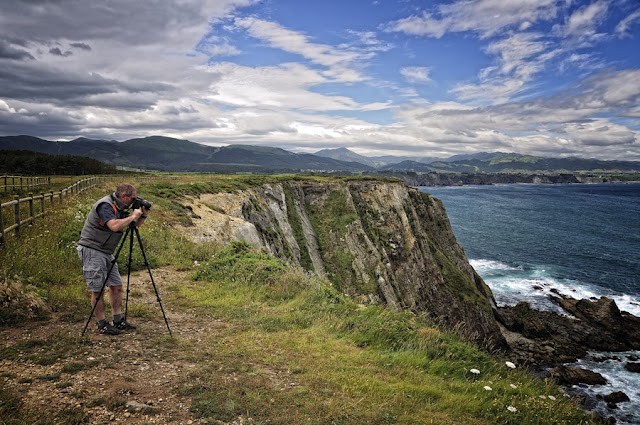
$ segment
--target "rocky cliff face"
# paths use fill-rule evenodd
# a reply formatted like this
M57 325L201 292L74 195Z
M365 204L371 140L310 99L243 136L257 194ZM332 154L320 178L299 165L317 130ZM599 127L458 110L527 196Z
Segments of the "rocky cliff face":
M279 184L267 184L243 191L205 195L187 200L187 205L193 212L193 227L185 229L196 240L207 240L224 243L237 239L244 240L290 262L328 278L338 289L362 302L382 303L396 309L408 309L426 315L439 324L455 329L473 341L493 347L503 347L505 343L494 317L496 307L490 290L469 264L467 257L455 238L441 201L401 183L357 180L353 181L292 181Z

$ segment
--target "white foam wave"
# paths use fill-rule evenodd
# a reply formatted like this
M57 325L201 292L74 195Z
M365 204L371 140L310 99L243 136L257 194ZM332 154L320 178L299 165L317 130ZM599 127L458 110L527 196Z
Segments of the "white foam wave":
M609 353L607 352L590 352L586 358L580 360L572 366L582 367L601 374L607 381L607 385L600 385L588 386L585 390L593 396L604 396L615 391L623 391L630 397L631 401L618 404L618 408L612 411L606 408L606 402L600 401L598 409L603 415L608 416L615 415L618 424L630 424L637 423L640 419L640 401L637 396L640 388L640 375L636 373L627 371L624 366L631 359L637 359L640 355L640 351L630 351L628 352ZM609 360L601 361L597 360L597 358L606 358Z
M640 301L637 297L624 294L617 294L606 291L601 288L575 280L556 278L543 267L533 266L511 265L500 261L481 259L471 259L470 263L491 289L498 305L514 306L521 301L526 301L535 309L547 311L565 312L552 301L550 297L566 296L577 299L596 299L605 296L613 299L620 309L640 317Z
M469 261L473 268L480 273L480 271L503 270L522 270L522 266L517 266L515 267L499 261L480 259L471 259Z
M614 299L620 310L625 311L634 315L640 317L640 301L637 297L624 294L625 295L614 295L610 297Z

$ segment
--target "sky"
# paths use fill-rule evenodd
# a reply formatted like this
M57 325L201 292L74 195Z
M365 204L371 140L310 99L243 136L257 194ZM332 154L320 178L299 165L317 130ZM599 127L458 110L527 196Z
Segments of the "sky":
M123 141L157 134L215 146L242 144L278 147L301 153L343 147L366 156L386 155L444 157L459 154L500 151L545 156L574 156L604 159L640 160L640 0L474 0L444 1L326 0L316 1L284 0L16 0L0 2L0 135L27 134L51 140L70 140L81 137Z

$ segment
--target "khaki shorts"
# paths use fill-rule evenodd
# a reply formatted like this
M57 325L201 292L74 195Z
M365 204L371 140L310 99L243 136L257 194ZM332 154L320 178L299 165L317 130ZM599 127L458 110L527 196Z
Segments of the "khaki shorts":
M103 288L103 284L107 287L116 286L121 286L122 282L117 263L114 263L108 279L106 279L108 273L114 259L114 256L94 249L78 245L77 249L78 255L82 263L83 273L88 289L94 292L100 292Z

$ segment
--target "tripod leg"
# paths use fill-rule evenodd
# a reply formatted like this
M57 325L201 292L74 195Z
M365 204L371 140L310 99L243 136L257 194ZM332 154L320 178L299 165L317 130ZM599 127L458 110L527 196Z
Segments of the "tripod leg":
M130 284L131 266L132 262L133 244L133 232L130 232L129 254L127 268L127 282L126 293L125 304L124 319L126 323L128 309L128 304L130 289ZM134 226L136 225L132 223Z
M170 336L172 337L172 333L168 323L168 321L162 305L160 297L152 275L149 263L148 263L146 255L139 232L138 228L134 226L134 229L138 242L140 248L142 253L145 265L147 268L151 281L153 287L155 292L156 298L160 307L166 326Z
M104 292L105 287L107 282L116 263L127 236L131 230L128 227L126 231L122 241L119 246L105 278L98 296L97 295L96 299L86 323L80 336L84 336L85 333L97 306Z

